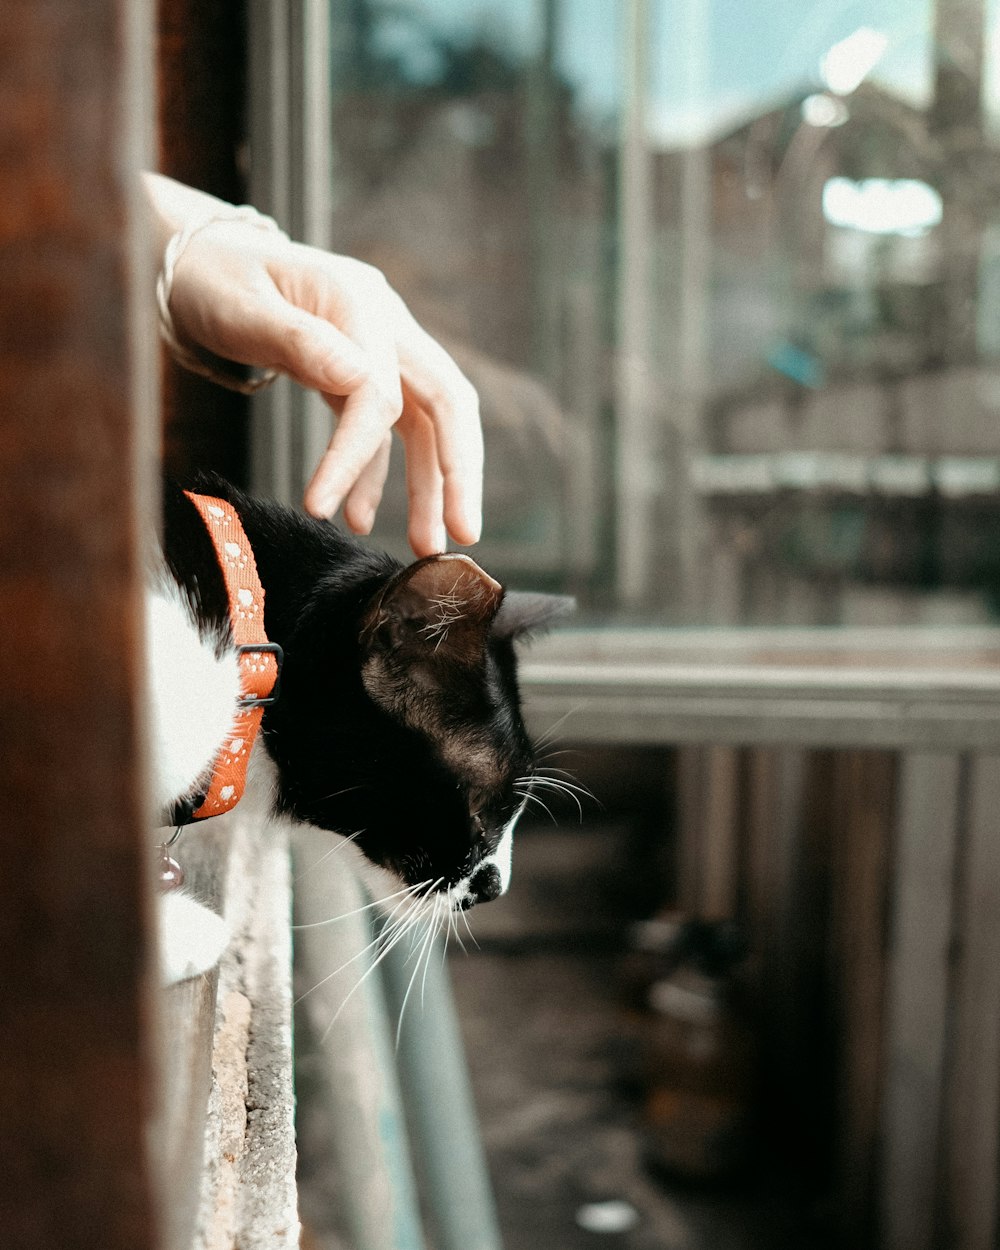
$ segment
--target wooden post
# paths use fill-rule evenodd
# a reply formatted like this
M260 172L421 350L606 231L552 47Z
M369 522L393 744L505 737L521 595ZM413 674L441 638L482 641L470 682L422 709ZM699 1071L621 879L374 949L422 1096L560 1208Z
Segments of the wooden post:
M897 822L898 843L891 957L887 992L885 1050L887 1068L882 1111L883 1156L881 1205L882 1243L888 1250L930 1250L935 1244L943 1076L945 1067L950 949L953 922L952 893L960 783L960 757L957 753L912 752L902 757Z
M958 901L962 919L958 965L953 987L951 1061L946 1106L946 1242L956 1250L989 1250L997 1245L998 1222L997 1161L1000 1138L1000 978L996 975L1000 959L1000 840L996 837L1000 804L1000 758L994 753L976 753L970 759L963 870Z
M830 845L833 898L830 941L830 968L836 1024L834 1069L838 1104L838 1120L834 1145L839 1232L847 1245L874 1245L874 1199L878 1186L879 1104L884 1072L883 1049L886 972L885 946L889 915L894 798L897 757L888 752L848 751L839 756L831 797L833 834Z
M615 413L616 593L621 606L633 610L648 600L653 564L652 498L657 485L652 469L655 464L650 426L650 313L652 300L650 255L651 221L650 163L646 137L648 86L649 0L629 0L624 7L623 48L624 54L623 77L624 93L619 144L619 204L618 219L617 330L614 409Z
M139 536L151 471L154 359L150 338L153 316L134 174L146 156L149 10L141 0L36 3L14 0L0 18L0 519L0 1033L4 1052L0 1070L0 1240L19 1249L146 1250L156 1245L154 1180L145 1140L152 1084L146 907L150 857L141 768Z
M159 170L165 174L235 204L247 200L246 185L239 166L245 134L247 39L246 5L240 0L229 0L224 4L206 4L196 0L156 0L157 88L156 128ZM182 480L195 470L214 469L238 484L247 485L248 400L183 369L165 352L163 366L163 458L167 471Z

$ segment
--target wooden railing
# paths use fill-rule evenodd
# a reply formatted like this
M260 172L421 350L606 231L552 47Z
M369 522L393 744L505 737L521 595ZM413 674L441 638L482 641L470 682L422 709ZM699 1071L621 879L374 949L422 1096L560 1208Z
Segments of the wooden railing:
M833 1171L819 1179L844 1244L902 1250L993 1250L1000 1208L1000 864L1000 630L571 631L536 645L523 670L529 713L537 731L556 724L567 742L669 743L679 747L676 825L677 903L689 914L740 919L752 942L750 975L770 1087L784 1101L786 1126L799 1157L817 1144Z
M5 5L0 34L0 526L0 1110L0 1241L19 1250L102 1246L102 1250L154 1250L161 1196L158 1161L147 1146L147 1127L157 1088L147 886L150 853L142 767L140 541L150 519L154 408L151 276L146 271L134 173L145 160L144 49L149 46L148 8L131 0L96 0L90 4Z

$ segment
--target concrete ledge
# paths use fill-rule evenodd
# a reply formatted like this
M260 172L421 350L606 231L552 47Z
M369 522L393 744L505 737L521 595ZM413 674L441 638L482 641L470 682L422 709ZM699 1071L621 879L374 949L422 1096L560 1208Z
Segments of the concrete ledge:
M197 1216L192 1237L183 1236L173 1244L201 1250L291 1250L300 1244L297 1208L292 1040L290 879L287 840L282 826L258 827L235 814L187 832L178 849L193 895L222 911L231 930L231 942L219 965L211 1045L211 1075L207 1102L194 1100L188 1116L204 1115L202 1134L204 1145ZM191 1016L192 986L210 989L210 978L171 987L167 1050L179 1049L193 1071L205 1061L195 1050L208 1047L208 1030ZM176 1080L168 1080L167 1101L180 1095ZM184 1036L195 1036L198 1046L180 1046ZM194 1133L186 1133L192 1149L196 1149Z

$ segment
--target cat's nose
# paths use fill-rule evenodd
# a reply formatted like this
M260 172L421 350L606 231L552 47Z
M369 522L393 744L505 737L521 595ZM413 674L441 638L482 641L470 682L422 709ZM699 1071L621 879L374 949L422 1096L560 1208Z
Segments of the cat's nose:
M477 870L471 878L469 884L470 889L477 902L491 901L499 897L502 892L502 882L498 869L493 864L486 864Z

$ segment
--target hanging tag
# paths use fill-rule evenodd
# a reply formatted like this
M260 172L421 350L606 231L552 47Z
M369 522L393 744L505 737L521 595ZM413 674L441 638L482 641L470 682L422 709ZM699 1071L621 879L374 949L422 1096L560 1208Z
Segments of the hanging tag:
M180 887L184 884L185 877L184 870L176 860L167 853L169 847L173 846L180 836L183 826L178 826L170 839L159 846L159 860L156 871L156 880L160 892L167 892Z

